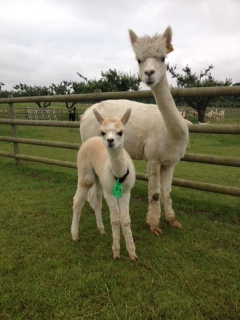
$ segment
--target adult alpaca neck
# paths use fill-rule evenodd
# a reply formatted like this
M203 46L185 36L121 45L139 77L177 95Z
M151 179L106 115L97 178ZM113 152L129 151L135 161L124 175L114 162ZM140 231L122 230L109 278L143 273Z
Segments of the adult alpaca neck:
M177 140L183 136L185 137L188 133L187 127L177 110L176 106L171 94L169 85L166 76L166 66L165 61L167 54L173 50L171 43L172 35L171 27L167 27L162 36L157 34L152 37L149 36L139 37L131 30L129 30L130 40L139 65L139 75L142 81L149 86L153 93L158 107L161 113L167 131L170 137L172 137Z
M188 134L188 130L186 125L180 114L177 109L174 101L171 94L169 84L165 75L161 81L154 86L150 87L152 91L157 105L162 115L163 120L167 131L169 135L173 138L178 140L180 138Z

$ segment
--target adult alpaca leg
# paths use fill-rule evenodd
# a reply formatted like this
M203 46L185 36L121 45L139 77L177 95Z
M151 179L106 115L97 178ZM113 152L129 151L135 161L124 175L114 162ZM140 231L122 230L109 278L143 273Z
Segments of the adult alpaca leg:
M172 207L171 192L172 179L175 165L170 165L172 166L161 166L160 174L161 186L161 198L164 208L166 220L169 222L170 226L174 227L181 228L181 223L175 220L175 213Z
M158 228L161 214L160 201L160 167L158 162L153 160L149 160L147 163L148 186L148 196L149 204L146 221L149 225L150 227L150 231L158 235L162 233L161 229Z

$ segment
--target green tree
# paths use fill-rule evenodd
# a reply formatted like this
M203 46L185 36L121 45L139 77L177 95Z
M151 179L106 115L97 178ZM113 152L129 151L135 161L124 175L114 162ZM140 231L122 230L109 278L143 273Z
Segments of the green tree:
M75 93L73 89L73 82L71 81L62 81L57 85L53 84L49 87L51 91L51 94L60 95L64 95L68 94ZM75 121L75 109L74 107L76 103L76 101L69 104L68 102L65 102L65 105L69 113L69 120L70 118Z
M127 91L132 90L136 91L139 90L140 80L137 76L121 72L118 72L116 69L112 70L110 69L106 72L101 72L102 78L101 77L102 82L106 85L106 90L110 92Z
M4 90L2 90L2 86L6 85L2 82L0 82L0 98L7 98L12 92Z
M219 81L212 77L211 70L214 68L213 65L209 65L205 70L198 75L192 72L191 68L187 65L186 67L182 69L183 73L178 73L176 65L172 67L168 65L167 67L173 78L175 78L177 82L177 87L183 88L196 87L203 87L224 86L228 86L232 84L232 82L229 78L224 81ZM203 97L195 97L187 98L189 97L181 98L184 102L197 111L198 115L198 122L205 122L205 113L208 106L210 102L216 101L217 97Z
M56 95L63 95L70 94L72 91L72 82L70 81L61 81L60 83L56 85L57 84L52 83L49 88L51 94Z
M74 93L90 93L97 89L103 92L114 92L134 90L139 90L140 83L140 79L135 75L125 73L115 70L110 69L105 72L101 71L101 77L99 80L93 79L89 80L78 72L76 73L85 81L79 82L72 82L72 88Z
M22 83L18 83L20 84L13 86L15 96L40 96L49 95L50 93L49 88L45 86L30 86Z
M13 86L13 88L15 91L13 92L14 96L18 96L19 97L24 96L22 97L31 96L45 96L51 94L51 93L48 87L44 86L30 86L22 83L18 83L20 84ZM36 101L35 103L40 107L45 108L51 105L51 102L44 102L41 106L41 103Z
M57 84L52 83L49 87L43 86L30 86L24 83L20 83L14 86L13 87L14 91L10 92L1 91L1 88L4 84L0 81L0 97L7 97L11 93L18 97L25 96L35 96L58 95L64 95L74 93L72 94L91 93L96 90L100 90L103 92L124 91L133 90L139 90L140 83L140 79L135 75L125 73L110 69L105 72L101 72L102 77L98 80L94 79L88 79L79 73L77 73L83 81L78 82L68 81L64 80ZM67 103L66 101L66 107L71 114L74 106L77 102ZM52 104L49 102L41 103L36 101L35 103L40 107L45 108Z
M77 71L77 73L82 80L83 78L83 81L79 82L72 82L72 87L73 93L79 94L86 93L90 93L94 92L95 89L100 89L102 92L101 80L97 81L96 79L92 80L89 80L85 77L79 73Z

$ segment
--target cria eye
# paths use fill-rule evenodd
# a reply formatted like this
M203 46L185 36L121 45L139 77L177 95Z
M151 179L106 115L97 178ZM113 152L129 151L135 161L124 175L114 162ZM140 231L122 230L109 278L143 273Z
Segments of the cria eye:
M165 62L165 57L163 57L159 60L162 62Z
M101 135L104 136L105 136L106 133L102 131L101 130Z
M124 135L123 134L123 131L119 131L117 134L120 136Z
M142 61L140 59L137 60L137 61L139 65Z

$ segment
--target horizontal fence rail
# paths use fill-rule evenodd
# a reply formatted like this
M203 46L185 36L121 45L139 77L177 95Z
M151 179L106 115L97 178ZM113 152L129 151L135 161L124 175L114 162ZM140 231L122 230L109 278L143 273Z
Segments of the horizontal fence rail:
M79 128L80 122L59 121L55 121L45 120L47 121L41 120L30 120L12 119L0 119L0 124L18 125L29 126L37 126L56 127L62 127L75 128Z
M184 157L180 160L185 161L210 164L211 164L227 166L240 167L240 158L226 157L224 157L209 155L198 154L186 153ZM53 141L41 140L22 138L16 137L12 137L0 136L0 141L11 142L16 143L33 145L51 147L62 148L78 150L80 145L81 144L73 143L59 142ZM0 154L1 156L1 151Z
M7 152L0 151L0 156L12 158L19 160L23 160L41 163L50 165L54 165L71 168L77 168L77 164L72 162L59 160L46 158L34 156L31 156L23 154L14 154Z
M0 141L11 142L19 143L24 144L34 145L43 146L60 148L73 149L78 150L80 145L81 144L73 143L59 142L53 141L41 140L22 138L16 137L12 137L0 136Z
M132 100L137 99L153 98L152 90L144 90L142 91L111 92L92 93L84 94L59 95L49 96L22 97L0 98L0 104L9 103L14 103L47 102L72 102L76 101L83 102L88 102L105 100L110 99L128 99ZM209 87L187 88L177 88L171 89L171 93L173 97L182 97L211 96L240 96L240 86L233 86L221 87Z
M33 126L39 126L56 127L60 127L79 128L80 124L79 120L75 122L63 121L59 122L48 120L47 121L41 120L31 120L11 119L0 119L0 124L16 125ZM200 124L195 124L189 127L189 132L192 133L202 133L223 134L240 134L240 125L214 125L208 124L204 125Z
M194 181L190 180L186 180L177 178L173 178L172 185L175 186L188 188L198 190L224 194L234 196L240 196L240 188L228 186L224 186L215 184L212 184ZM136 179L144 181L148 181L147 176L140 173L136 173Z
M80 144L72 143L31 139L17 137L16 126L34 126L72 128L79 128L80 122L58 121L46 120L22 120L14 118L14 112L13 103L48 102L88 102L99 101L109 99L133 99L153 98L152 91L146 90L147 91L129 92L121 92L99 93L75 95L53 96L21 97L0 99L0 104L9 103L9 119L0 119L0 124L10 125L11 129L11 136L0 136L0 141L13 143L14 151L13 153L10 152L0 151L0 156L7 157L15 159L16 165L21 160L37 162L47 164L77 169L77 164L72 162L33 156L27 155L19 153L19 144L25 144L77 150ZM236 87L222 87L200 88L172 89L171 92L174 97L214 96L240 96L240 86ZM174 178L172 184L176 186L198 190L224 194L234 196L240 196L240 188L180 179ZM235 167L240 167L240 158L224 157L209 155L187 153L181 161L185 161ZM189 133L223 134L240 135L240 125L206 125L193 125L189 127ZM136 178L140 180L147 181L147 176L141 173L136 173Z
M181 179L173 178L172 185L175 186L188 188L203 191L225 194L225 195L238 196L240 197L240 188L229 186L225 186L214 184L200 182L189 180L185 180ZM0 152L0 156L13 158L15 159L35 162L42 163L50 165L54 165L71 168L76 169L77 167L76 163L71 162L39 157L20 154L13 154L6 152ZM141 173L136 173L136 179L144 181L148 181L147 176Z

